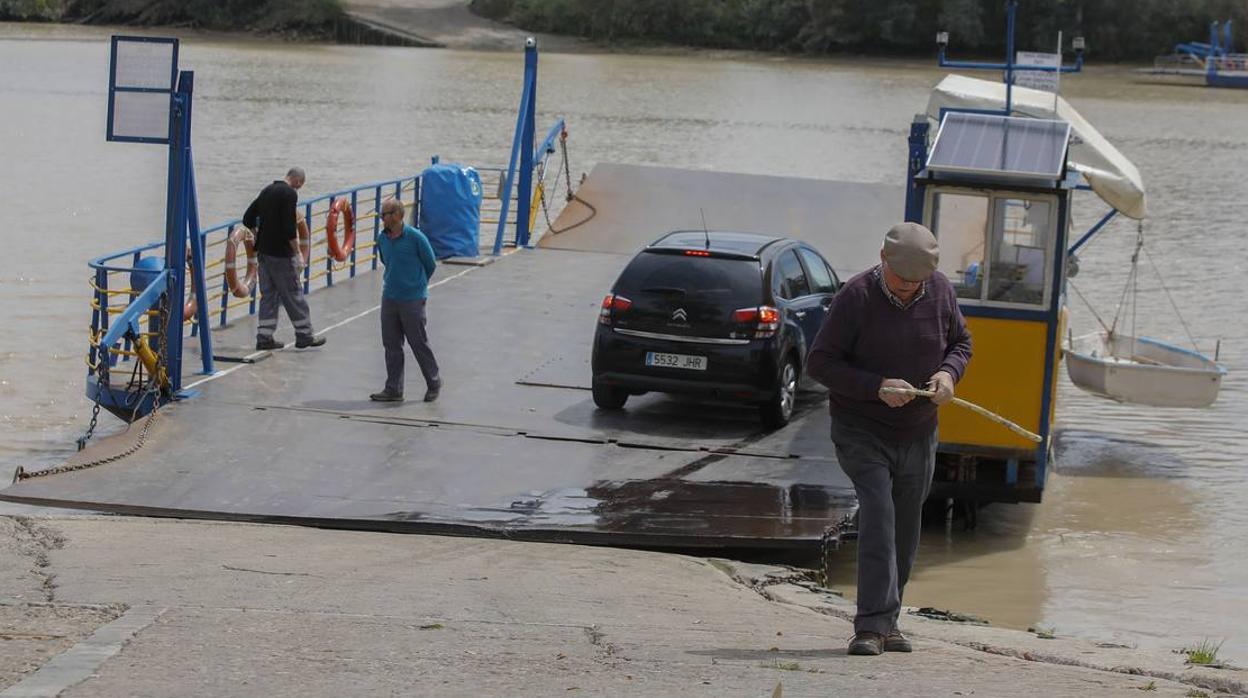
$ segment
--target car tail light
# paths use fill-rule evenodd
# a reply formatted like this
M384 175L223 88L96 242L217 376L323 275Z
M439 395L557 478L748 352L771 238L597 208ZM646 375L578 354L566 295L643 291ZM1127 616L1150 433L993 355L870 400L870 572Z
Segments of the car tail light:
M632 306L632 301L624 297L613 294L607 294L604 298L602 302L599 318L599 322L604 325L612 325L613 313L621 313L626 311Z
M737 309L733 314L734 321L739 324L756 324L754 338L763 339L774 337L779 328L780 322L780 313L778 309L770 306Z
M688 256L709 257L713 255L709 251L697 250L685 250L684 255Z

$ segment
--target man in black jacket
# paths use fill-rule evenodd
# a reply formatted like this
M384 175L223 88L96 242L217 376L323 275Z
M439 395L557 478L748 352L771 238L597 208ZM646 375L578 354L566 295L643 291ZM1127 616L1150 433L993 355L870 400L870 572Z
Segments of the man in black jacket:
M297 238L296 211L298 198L297 191L305 183L305 172L296 167L289 170L284 180L276 180L264 188L247 209L243 217L243 225L255 232L260 296L256 349L261 350L283 349L284 344L274 339L278 318L279 305L284 306L296 332L296 348L322 346L326 338L314 336L308 305L303 295L302 284L303 259Z

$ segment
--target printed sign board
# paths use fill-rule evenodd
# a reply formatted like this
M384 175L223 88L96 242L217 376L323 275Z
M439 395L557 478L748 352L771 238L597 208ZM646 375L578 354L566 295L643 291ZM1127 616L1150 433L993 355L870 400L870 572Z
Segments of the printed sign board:
M113 36L111 47L106 140L111 141L155 143L167 144L170 140L170 112L177 73L178 40L173 38Z
M1059 80L1059 73L1055 71L1041 71L1023 70L1014 72L1014 82L1016 86L1040 90L1052 93L1058 92ZM1021 52L1017 52L1016 64L1020 66L1028 66L1061 67L1061 54L1034 52Z

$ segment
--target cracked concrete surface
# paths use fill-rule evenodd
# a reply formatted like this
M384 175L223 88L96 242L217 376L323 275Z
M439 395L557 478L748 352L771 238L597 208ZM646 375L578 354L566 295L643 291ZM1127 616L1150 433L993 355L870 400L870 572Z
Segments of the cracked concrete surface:
M0 517L0 688L10 685L91 634L98 627L121 615L122 607L114 605L91 607L55 604L55 576L51 568L50 553L63 545L64 539L55 528L39 520L25 517Z
M281 696L394 695L480 696L487 695L767 696L780 683L784 696L1076 695L1183 696L1203 685L1174 658L1167 667L1135 667L1149 676L1128 674L1129 661L1156 659L1119 649L1122 667L1101 667L1084 642L1038 640L1024 633L906 618L906 626L915 635L917 652L872 658L846 657L843 644L852 631L843 601L782 570L652 552L463 538L367 533L239 524L103 517L16 522L0 517L8 543L3 552L29 569L44 548L43 573L55 581L56 610L73 604L96 613L71 634L49 617L34 618L23 631L63 646L125 606L159 608L162 612L80 683L67 687L64 696L251 695ZM44 594L37 574L10 575L5 564L3 596ZM1080 667L1055 663L1064 653L1085 658ZM1029 654L1029 642L1047 642L1048 655ZM1242 678L1219 686L1228 692L1243 691ZM0 674L1 688L21 671ZM987 648L1017 650L1013 657Z

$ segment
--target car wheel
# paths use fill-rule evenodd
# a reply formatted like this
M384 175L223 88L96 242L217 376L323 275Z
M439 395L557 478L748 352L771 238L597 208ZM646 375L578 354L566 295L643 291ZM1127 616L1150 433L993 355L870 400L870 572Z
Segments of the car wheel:
M775 392L770 400L760 405L760 414L763 425L769 429L777 429L788 424L793 414L798 388L798 370L796 362L792 357L787 357L779 373Z
M626 402L629 396L628 391L620 387L606 384L597 380L593 380L591 384L593 400L596 406L602 409L606 409L617 410L622 408Z

